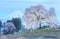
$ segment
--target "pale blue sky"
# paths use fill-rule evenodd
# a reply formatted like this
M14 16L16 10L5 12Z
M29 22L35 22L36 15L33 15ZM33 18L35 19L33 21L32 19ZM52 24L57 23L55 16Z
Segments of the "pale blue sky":
M19 11L23 13L24 13L25 9L28 7L41 4L42 6L43 4L48 11L50 7L54 7L56 11L55 10L56 14L57 20L60 24L60 0L0 0L0 19L3 21L7 19L10 19L8 18L4 19L4 17L12 13L12 12Z

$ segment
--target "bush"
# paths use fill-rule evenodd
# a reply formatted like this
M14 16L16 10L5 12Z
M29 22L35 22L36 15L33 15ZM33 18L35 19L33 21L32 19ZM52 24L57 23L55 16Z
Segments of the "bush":
M5 26L3 31L4 33L2 34L13 34L15 30L16 29L14 24L12 22L8 22L3 25Z

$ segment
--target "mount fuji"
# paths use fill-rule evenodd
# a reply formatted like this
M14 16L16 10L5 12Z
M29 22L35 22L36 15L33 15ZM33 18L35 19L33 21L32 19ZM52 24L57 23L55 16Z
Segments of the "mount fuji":
M4 17L3 18L4 21L9 20L13 18L22 18L22 17L24 13L23 13L18 10L17 11L13 11L13 12L9 14Z

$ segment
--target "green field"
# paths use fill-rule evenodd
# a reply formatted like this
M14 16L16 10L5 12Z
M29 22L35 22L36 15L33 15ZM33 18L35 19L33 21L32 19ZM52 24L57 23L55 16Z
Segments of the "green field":
M51 30L39 29L39 30L27 31L23 31L15 35L10 35L8 36L12 36L23 37L38 37L49 36L60 36L60 30L55 30L51 29Z

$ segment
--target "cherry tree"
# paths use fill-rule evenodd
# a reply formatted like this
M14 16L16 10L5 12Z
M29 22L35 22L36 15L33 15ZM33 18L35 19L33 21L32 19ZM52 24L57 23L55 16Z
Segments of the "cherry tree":
M45 12L46 10L43 5L39 5L37 6L31 6L31 7L26 9L24 16L24 20L26 24L27 28L32 29L39 29L37 28L41 27L42 18L46 19L45 18L43 15L44 14L45 16L46 13ZM28 20L29 20L29 21L28 22ZM33 21L32 22L32 20L33 20Z
M35 29L38 29L40 27L41 28L41 25L42 23L48 22L48 23L52 23L54 26L56 22L55 22L56 20L53 19L53 17L55 16L55 9L54 8L50 8L50 11L48 11L47 9L45 9L45 7L43 5L32 6L26 9L25 13L23 17L24 17L24 20L27 27L27 28L34 29L35 28ZM33 24L34 24L34 27L33 27ZM32 20L34 20L32 21ZM52 20L53 20L53 21ZM53 21L54 21L54 22ZM54 22L55 22L55 23ZM34 23L35 23L35 24ZM37 27L37 28L36 28Z
M16 29L14 24L11 22L6 22L4 25L4 32L5 30L4 34L10 34L14 33L15 29Z
M49 11L49 16L53 17L56 16L55 11L55 10L52 6Z

